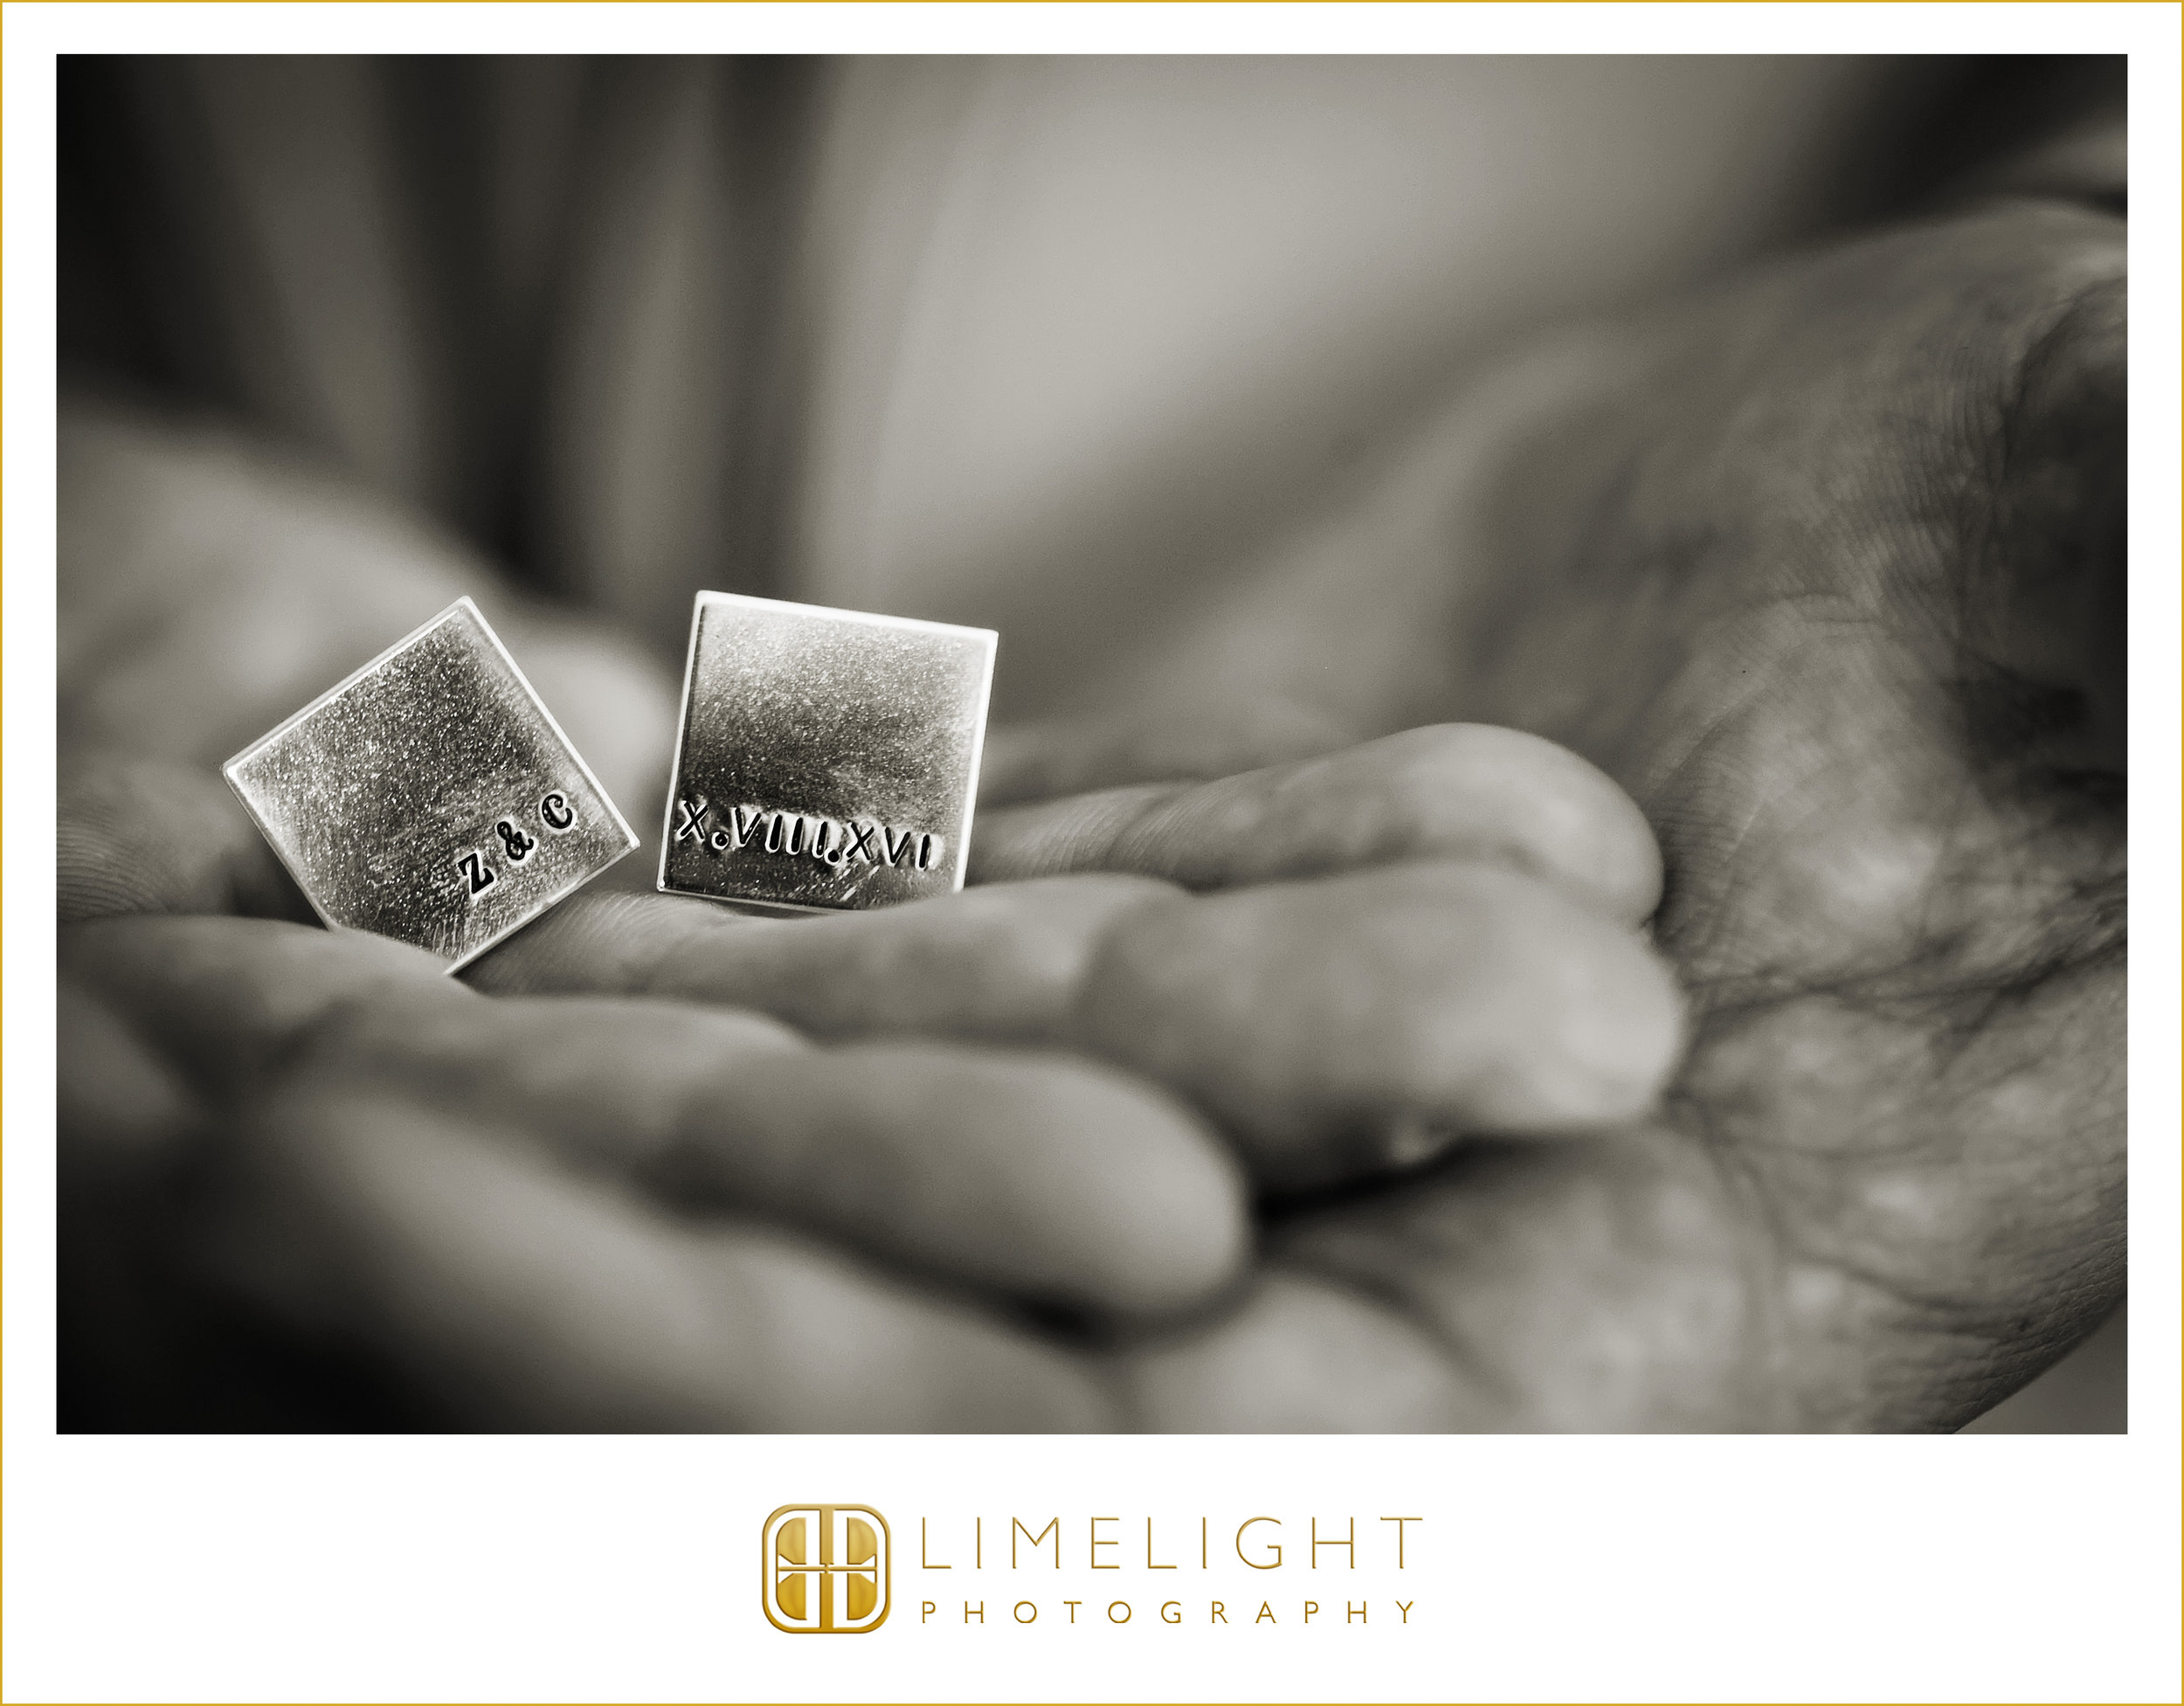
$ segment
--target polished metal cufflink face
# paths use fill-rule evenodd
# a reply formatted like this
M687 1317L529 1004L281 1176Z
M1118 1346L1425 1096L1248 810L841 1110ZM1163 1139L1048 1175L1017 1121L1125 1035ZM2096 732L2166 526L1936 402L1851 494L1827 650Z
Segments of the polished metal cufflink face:
M858 909L955 891L963 882L997 638L989 631L707 591L696 600L659 881L660 889L782 910Z
M470 599L463 598L313 701L224 765L227 780L325 922L409 942L442 957L453 971L536 917L636 846L637 839Z

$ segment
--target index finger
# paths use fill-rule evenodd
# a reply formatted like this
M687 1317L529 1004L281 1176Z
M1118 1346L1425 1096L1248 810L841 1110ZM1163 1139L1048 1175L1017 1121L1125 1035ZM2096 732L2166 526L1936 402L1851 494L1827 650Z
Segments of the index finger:
M1614 917L1635 924L1659 903L1662 865L1654 837L1635 803L1606 775L1562 746L1515 729L1469 723L1421 727L1334 752L1199 783L1163 781L982 812L971 846L971 877L985 883L1093 871L1137 874L1201 890L1324 874L1407 860L1440 858L1502 864L1542 878Z

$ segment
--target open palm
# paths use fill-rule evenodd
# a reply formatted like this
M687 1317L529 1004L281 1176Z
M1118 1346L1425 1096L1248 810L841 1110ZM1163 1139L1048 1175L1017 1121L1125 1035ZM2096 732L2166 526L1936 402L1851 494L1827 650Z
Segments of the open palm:
M2124 1279L2125 893L2123 767L2124 244L2121 221L2028 204L1895 232L1779 266L1659 319L1583 334L1487 384L1388 483L1276 567L1241 621L1177 643L1162 673L1201 650L1200 682L1230 673L1358 729L1431 715L1504 722L1562 740L1624 784L1660 836L1668 880L1655 931L1694 994L1694 1039L1664 1112L1641 1129L1558 1144L1469 1143L1437 1166L1338 1203L1296 1202L1276 1220L1254 1292L1223 1323L1137 1352L1131 1390L1152 1426L1934 1428L1957 1426L2063 1352L2112 1304ZM1330 690L1325 655L1374 665Z
M77 457L84 501L65 509L64 721L85 748L63 808L65 1191L85 1296L164 1293L121 1272L180 1239L289 1330L391 1364L436 1417L529 1426L1049 1426L1317 1429L1952 1426L2061 1355L2116 1296L2123 1269L2122 225L2024 204L1789 260L1666 314L1570 334L1470 386L1381 479L1207 594L1206 620L1099 670L1114 707L995 736L965 895L819 923L759 923L668 897L583 896L480 963L467 992L409 956L265 921L144 915L280 910L280 882L206 767L353 657L482 575L244 464L101 439ZM518 645L601 769L636 789L663 765L665 685L609 643ZM1661 895L1652 929L1695 1003L1683 1070L1656 1108L1682 1019L1655 958L1626 929ZM226 578L175 575L179 494ZM170 582L176 611L149 652L124 646L133 610ZM265 646L269 609L312 643ZM339 570L302 597L297 563Z

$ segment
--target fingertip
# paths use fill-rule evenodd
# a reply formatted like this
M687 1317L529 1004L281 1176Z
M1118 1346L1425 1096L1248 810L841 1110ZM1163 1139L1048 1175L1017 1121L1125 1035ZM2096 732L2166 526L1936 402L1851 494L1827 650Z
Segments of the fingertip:
M1635 799L1604 773L1575 755L1559 749L1566 763L1582 768L1584 830L1573 830L1565 844L1572 856L1565 872L1573 892L1590 898L1606 917L1634 928L1652 916L1662 901L1665 878L1664 860L1653 827Z
M1514 855L1515 863L1566 888L1614 919L1635 925L1651 915L1660 901L1664 872L1657 839L1635 801L1603 770L1567 748L1533 734L1506 727L1461 723L1425 726L1375 742L1405 794L1419 802L1421 832L1414 853L1462 856L1496 843Z
M1500 1068L1475 1090L1480 1129L1509 1135L1546 1134L1589 1129L1633 1120L1656 1104L1681 1058L1685 1034L1685 998L1669 967L1638 936L1601 926L1582 947L1535 960L1533 987L1510 997L1524 1019L1524 1041L1504 1055Z
M1095 1048L1186 1093L1234 1132L1261 1181L1299 1189L1387 1163L1391 1130L1546 1133L1607 1123L1643 1110L1661 1091L1682 1045L1682 998L1666 966L1639 937L1542 881L1488 864L1437 861L1163 903L1125 916L1108 935L1079 998L1077 1026Z
M1084 1238L1083 1261L1093 1296L1118 1313L1154 1316L1197 1305L1235 1281L1249 1263L1253 1238L1248 1178L1232 1152L1182 1107L1157 1092L1102 1072L1108 1081L1104 1141L1097 1162L1106 1188L1104 1223L1065 1221L1064 1234Z
M1107 1315L1161 1315L1191 1306L1234 1281L1248 1260L1251 1238L1248 1181L1234 1157L1199 1119L1167 1095L1104 1066L1066 1056L964 1050L959 1054L964 1075L952 1090L958 1136L946 1146L948 1169L982 1171L992 1195L982 1239L993 1278ZM963 1261L971 1251L937 1251Z
M1363 1028L1386 1026L1391 1041L1381 1060L1387 1087L1407 1113L1460 1118L1472 1130L1512 1135L1580 1129L1632 1117L1654 1103L1676 1062L1683 1040L1683 997L1668 965L1638 934L1607 920L1543 881L1491 867L1433 863L1395 871L1351 899L1351 905L1404 908L1370 921L1382 935L1374 964L1388 991L1363 1019Z

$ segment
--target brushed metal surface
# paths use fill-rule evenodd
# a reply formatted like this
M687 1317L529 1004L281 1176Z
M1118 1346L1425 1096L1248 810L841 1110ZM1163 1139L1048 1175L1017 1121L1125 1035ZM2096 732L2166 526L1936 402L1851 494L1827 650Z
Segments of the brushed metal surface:
M536 917L636 846L635 836L470 599L463 597L227 762L223 774L326 923L407 941L444 958L451 972Z
M707 591L696 599L659 881L660 889L757 906L800 910L865 908L950 892L962 887L997 639L993 632Z

